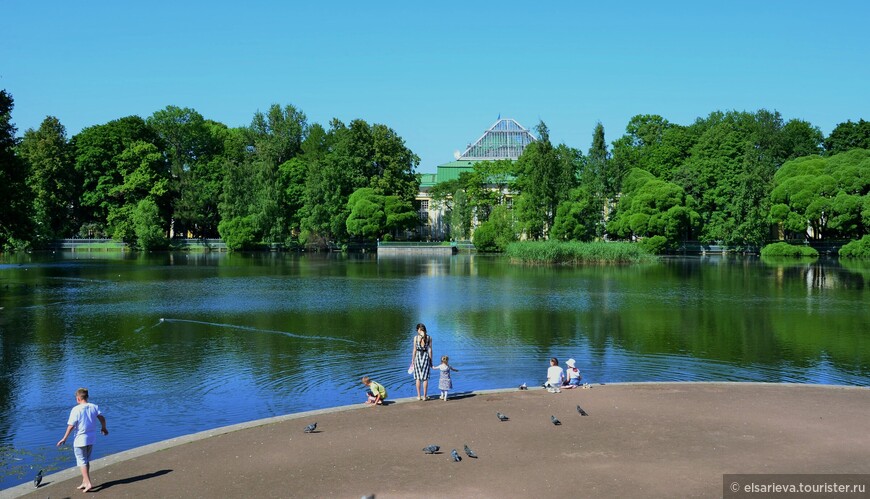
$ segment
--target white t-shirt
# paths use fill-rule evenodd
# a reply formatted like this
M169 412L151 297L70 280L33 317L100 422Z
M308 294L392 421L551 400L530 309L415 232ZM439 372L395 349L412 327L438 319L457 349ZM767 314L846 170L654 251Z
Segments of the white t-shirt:
M97 416L102 415L97 405L90 403L79 404L72 408L67 425L75 425L75 438L73 444L74 447L82 447L95 444L97 432L101 425Z
M548 369L547 376L547 382L551 385L555 387L559 387L564 379L564 370L559 366L552 366Z
M568 367L567 372L568 378L569 380L581 377L581 375L578 369L576 368L572 368Z

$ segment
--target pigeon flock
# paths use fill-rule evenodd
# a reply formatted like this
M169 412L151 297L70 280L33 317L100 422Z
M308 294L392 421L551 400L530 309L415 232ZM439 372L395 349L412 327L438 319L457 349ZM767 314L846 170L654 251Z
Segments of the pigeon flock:
M440 450L440 445L430 444L422 449L425 454L438 454ZM470 458L477 459L477 455L466 443L463 448L466 455ZM454 462L460 462L462 458L456 449L452 449L450 453L451 457ZM317 427L317 423L315 422L308 425L304 428L304 433L314 433ZM511 420L508 416L498 411L496 414L500 422L505 422ZM561 422L555 415L551 415L550 418L552 424L556 426L562 426ZM42 470L40 470L34 481L34 485L38 487L42 479ZM577 404L576 409L580 416L588 416L588 413ZM519 389L527 389L524 383Z
M427 446L422 449L426 454L437 454L440 449L440 446L432 444ZM475 459L479 458L474 451L466 444L464 446L464 451L468 457ZM462 458L456 449L452 449L450 453L452 460L458 462L462 460ZM496 414L500 422L505 422L511 420L508 416L498 411ZM550 415L550 419L551 423L556 426L561 426L562 422L554 415ZM578 413L582 416L587 416L589 414L578 405L576 407Z

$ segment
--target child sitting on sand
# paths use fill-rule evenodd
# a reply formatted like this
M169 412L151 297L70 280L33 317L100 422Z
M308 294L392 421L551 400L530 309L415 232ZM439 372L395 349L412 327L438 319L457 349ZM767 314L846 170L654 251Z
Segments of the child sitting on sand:
M561 392L560 386L562 385L564 378L564 371L559 365L558 359L554 357L550 359L550 366L547 372L547 379L545 386L550 393L557 393Z
M581 382L582 376L578 369L576 368L574 359L569 359L565 362L568 367L566 370L566 374L567 378L564 383L565 388L573 388L581 386Z
M378 405L382 405L382 401L387 398L387 392L384 386L372 380L367 376L362 377L362 383L367 386L366 394L368 398L365 404Z

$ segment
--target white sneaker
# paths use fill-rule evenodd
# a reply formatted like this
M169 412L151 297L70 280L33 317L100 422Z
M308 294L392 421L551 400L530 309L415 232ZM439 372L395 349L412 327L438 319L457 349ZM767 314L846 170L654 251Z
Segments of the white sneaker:
M557 388L555 389L555 393L561 393L561 389Z
M554 388L550 387L551 388L547 388L547 391L550 393L554 393L556 392Z

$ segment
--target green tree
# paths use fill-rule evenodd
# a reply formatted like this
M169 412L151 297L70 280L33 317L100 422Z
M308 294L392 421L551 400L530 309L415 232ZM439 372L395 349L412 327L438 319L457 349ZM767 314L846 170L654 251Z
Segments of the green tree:
M16 155L15 150L18 141L15 136L16 128L11 120L11 113L14 106L14 101L11 95L4 90L0 90L0 197L3 201L4 206L0 213L0 251L18 245L29 237L29 214L26 164Z
M279 165L297 156L302 153L302 145L306 138L309 127L305 113L291 105L281 106L273 103L266 114L257 111L247 131L249 136L249 144L258 158L275 166Z
M584 186L570 190L569 199L559 204L553 228L551 232L551 238L566 241L592 241L601 233L601 209L598 203L599 199Z
M697 121L693 126L698 138L691 151L691 155L677 171L674 180L699 202L699 211L704 221L699 238L704 241L720 241L730 245L760 244L770 235L766 215L769 209L769 193L774 172L791 153L782 133L783 123L779 113L760 110L754 113L741 112L713 113L706 119Z
M376 193L373 188L359 188L348 198L348 209L350 213L346 222L347 231L350 235L367 239L374 239L383 233L386 225L386 217L384 209L384 197Z
M549 139L549 131L544 123L540 122L536 129L539 139L527 147L515 164L515 176L514 188L519 194L516 201L517 221L529 237L533 239L546 238L554 222L558 205L562 201L568 198L569 190L577 185L577 165L575 160L577 155L568 148L554 148Z
M38 130L30 129L26 131L18 149L19 154L28 166L27 184L32 201L32 225L34 229L33 240L38 243L44 243L51 239L69 237L79 228L74 217L80 191L80 182L75 171L72 149L66 136L66 130L56 117L49 116L44 119Z
M196 237L212 237L216 235L218 205L223 159L224 143L227 127L222 124L206 120L193 109L168 106L164 109L156 112L145 121L155 131L162 141L171 173L170 188L172 192L172 218L174 231L179 234L189 231Z
M418 224L418 214L411 202L404 198L396 195L384 196L384 210L386 217L386 224L385 229L397 236L401 231L413 229Z
M820 129L803 120L794 119L789 121L782 127L783 143L785 153L781 159L783 161L805 156L818 155L822 153L823 149L824 136Z
M595 127L593 133L592 143L590 147L587 161L582 173L581 181L584 186L601 199L607 199L615 197L617 181L610 173L609 168L610 153L607 149L607 144L605 138L604 127L599 121Z
M138 203L132 215L132 223L137 245L140 249L145 250L165 249L168 244L168 239L166 236L165 221L161 215L156 202L151 198L145 198Z
M494 207L488 220L484 222L474 231L473 238L473 242L478 251L497 252L504 252L509 244L518 240L511 210L504 205L499 205Z
M158 225L165 235L168 231L168 220L170 209L169 171L164 156L154 144L140 141L130 144L117 158L117 167L122 179L121 183L111 188L108 194L112 201L108 208L107 222L109 232L113 238L127 242L138 246L136 225L134 221L137 208L142 200L147 200L157 208ZM154 223L154 218L150 217L148 223ZM141 209L150 209L150 205Z
M626 128L626 134L614 142L611 162L611 169L617 193L621 191L621 180L633 168L643 169L664 180L672 180L675 172L689 156L692 147L697 139L693 128L672 124L659 115L637 115L631 118Z
M222 219L218 228L220 234L229 251L238 251L252 248L256 242L257 238L256 234L257 230L255 218L253 215L248 215Z
M658 179L650 173L639 169L634 169L625 177L623 197L620 201L618 212L608 225L608 231L620 237L627 237L632 239L659 236L664 237L671 246L691 238L695 229L699 225L700 217L695 208L694 200L684 192L682 188L676 184Z
M467 196L464 189L458 188L453 194L453 205L448 214L449 218L449 226L451 238L456 241L469 239L472 230L473 208L467 201Z
M379 238L390 231L397 235L399 231L414 227L417 222L417 213L409 202L398 196L384 196L377 193L372 187L358 189L349 197L348 204L349 215L346 222L347 231L349 235L368 240Z
M347 235L347 221L349 216L348 199L355 190L366 187L373 189L376 194L384 196L396 196L410 205L419 189L419 181L413 170L420 159L404 146L404 142L394 131L382 125L368 125L364 120L354 120L348 126L337 120L333 120L330 130L320 144L312 144L311 148L319 153L316 158L305 158L308 165L305 190L305 204L302 210L302 230L310 239L324 241L343 240Z
M838 124L829 136L824 141L824 149L828 155L835 155L849 150L858 148L863 149L870 149L870 122L861 119L856 123L852 122L851 120Z
M302 215L305 199L305 186L308 169L308 165L304 156L298 156L290 160L286 161L279 166L278 176L279 192L279 204L291 233L299 231L301 227Z
M111 193L124 182L124 177L119 165L120 157L128 147L135 143L141 142L158 145L160 140L154 130L148 126L144 120L137 116L129 116L104 124L86 128L72 138L71 142L75 151L75 169L82 181L82 194L79 219L83 224L94 224L101 226L107 225L110 209L119 207L119 198Z
M368 180L368 185L381 194L389 196L395 196L408 201L413 201L419 190L419 180L414 171L419 163L419 157L406 147L403 139L393 129L381 124L373 124L371 128L371 156L367 161L364 173Z
M853 149L846 152L827 157L811 156L795 159L784 164L775 174L773 183L774 187L770 195L770 220L780 225L787 237L799 236L820 239L826 237L856 239L868 233L870 218L867 208L870 204L870 149Z

